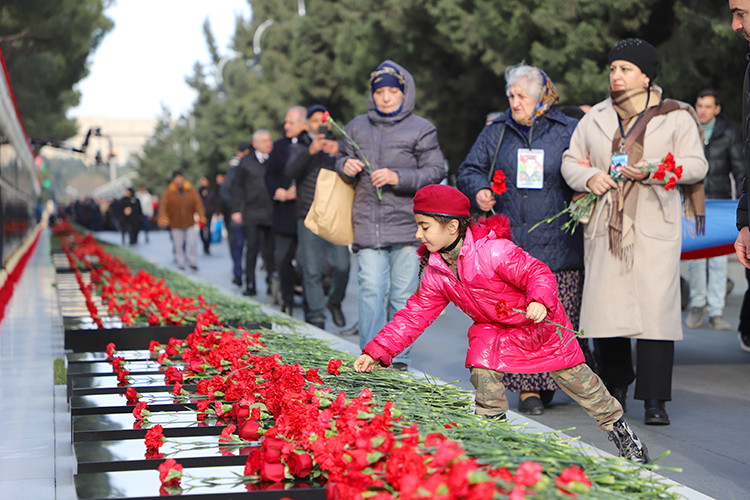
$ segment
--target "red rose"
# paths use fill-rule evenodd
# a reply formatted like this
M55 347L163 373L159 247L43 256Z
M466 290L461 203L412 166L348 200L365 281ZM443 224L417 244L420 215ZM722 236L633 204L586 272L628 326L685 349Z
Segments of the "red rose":
M277 463L281 463L282 454L287 442L282 439L274 437L268 437L263 439L262 444L263 460L267 462Z
M285 480L285 466L279 462L280 463L274 463L270 462L262 461L260 465L260 475L261 479L265 481L278 482Z
M259 440L261 436L259 432L260 428L260 424L256 421L250 420L246 420L240 425L238 433L239 437L245 440L251 441L255 441Z
M286 461L289 467L289 470L292 475L299 478L307 477L311 472L313 461L312 457L307 453L297 453L292 452L288 456Z
M255 476L259 474L260 470L261 463L260 458L260 448L253 447L251 451L248 455L244 470L244 476Z

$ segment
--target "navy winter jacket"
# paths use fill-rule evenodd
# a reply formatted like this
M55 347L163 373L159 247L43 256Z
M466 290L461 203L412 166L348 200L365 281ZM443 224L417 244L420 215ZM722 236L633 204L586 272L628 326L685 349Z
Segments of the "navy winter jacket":
M476 209L476 194L480 189L490 188L492 175L490 168L497 144L502 133L502 140L493 170L503 170L506 176L507 191L496 197L495 212L507 215L511 222L513 242L548 266L553 272L565 270L583 270L583 251L582 228L578 229L574 235L562 231L561 227L569 218L563 216L548 224L544 223L529 233L529 231L537 222L552 217L564 209L570 201L573 193L562 177L560 169L563 152L568 149L571 136L578 122L554 107L535 121L525 137L521 132L520 126L512 119L510 111L505 112L482 130L465 160L459 167L457 177L457 186L471 201ZM524 189L516 187L518 149L544 149L544 173L542 189Z

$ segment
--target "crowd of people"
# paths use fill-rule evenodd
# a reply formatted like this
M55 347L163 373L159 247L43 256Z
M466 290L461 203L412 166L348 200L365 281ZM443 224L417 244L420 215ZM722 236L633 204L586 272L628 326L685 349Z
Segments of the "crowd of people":
M354 368L368 372L377 366L408 370L410 345L451 301L472 319L466 364L477 392L477 414L501 418L509 408L505 390L520 391L520 412L541 415L559 387L581 404L610 436L624 457L648 462L647 451L623 420L629 386L634 383L634 399L644 401L644 422L650 425L669 425L666 403L671 400L674 342L683 339L680 262L683 216L694 221L699 234L705 223L705 198L730 199L746 195L745 156L740 138L721 112L721 97L711 89L698 93L694 106L666 97L656 83L661 63L656 49L644 40L630 38L617 43L609 53L609 98L592 106L559 109L556 86L543 69L521 63L506 69L507 111L492 114L457 171L455 188L444 185L447 172L435 125L416 113L416 84L408 70L386 59L371 72L368 112L346 124L344 137L333 137L325 122L329 112L323 104L289 106L284 123L284 136L274 142L268 129L255 130L213 184L205 176L197 189L178 170L158 201L147 192L128 190L117 203L121 230L134 245L145 220L170 228L177 266L197 268L197 233L210 254L212 218L221 214L227 224L233 282L249 297L257 295L257 269L264 269L266 285L283 312L292 313L300 284L306 322L325 329L327 311L337 328L347 325L341 308L350 272L351 252L356 253L359 339L363 354ZM319 236L304 223L316 195L316 180L323 169L336 172L353 190L351 246L336 244ZM727 256L689 261L687 328L699 328L707 314L709 328L730 329L723 315L727 285ZM573 231L560 212L588 192L596 196L590 212ZM672 154L677 189L671 189L658 165ZM744 251L742 234L748 237L746 207L738 212L738 256ZM543 319L586 333L573 343ZM750 330L750 300L745 301L741 326ZM750 351L750 332L741 332L742 349Z

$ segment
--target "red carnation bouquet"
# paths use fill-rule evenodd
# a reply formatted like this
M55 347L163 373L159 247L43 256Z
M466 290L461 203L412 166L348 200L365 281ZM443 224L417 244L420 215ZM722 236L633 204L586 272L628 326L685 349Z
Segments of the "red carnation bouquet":
M592 192L589 192L580 198L570 203L565 209L553 216L537 223L528 231L530 232L542 224L546 223L550 223L564 214L568 214L570 218L562 227L562 231L573 233L576 229L579 223L588 223L593 212L598 196ZM655 180L664 181L664 190L670 190L676 187L678 180L682 178L683 167L676 164L673 154L670 152L657 165L649 164L642 167L635 167L643 170L648 171ZM621 180L617 172L613 172L610 174L614 180Z
M506 174L501 170L496 170L493 175L491 189L496 195L501 195L506 192L507 188L505 180L506 180Z

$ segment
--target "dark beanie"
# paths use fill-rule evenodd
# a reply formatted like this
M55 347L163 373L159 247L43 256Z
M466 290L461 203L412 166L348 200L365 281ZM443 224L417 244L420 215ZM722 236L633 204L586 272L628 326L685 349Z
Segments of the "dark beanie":
M457 189L447 185L439 184L431 184L420 189L415 193L413 212L431 216L439 216L457 218L470 218L470 202L468 198Z
M307 111L306 118L309 119L314 113L318 112L322 112L324 113L328 111L328 110L324 105L320 104L314 104L308 108Z
M382 64L371 73L370 80L371 92L383 87L394 87L399 88L403 93L405 88L405 78L393 65L387 64Z
M634 64L649 78L651 82L657 77L660 64L660 58L655 48L649 43L643 40L635 38L628 38L617 43L611 50L609 54L609 63L618 60L624 60Z

